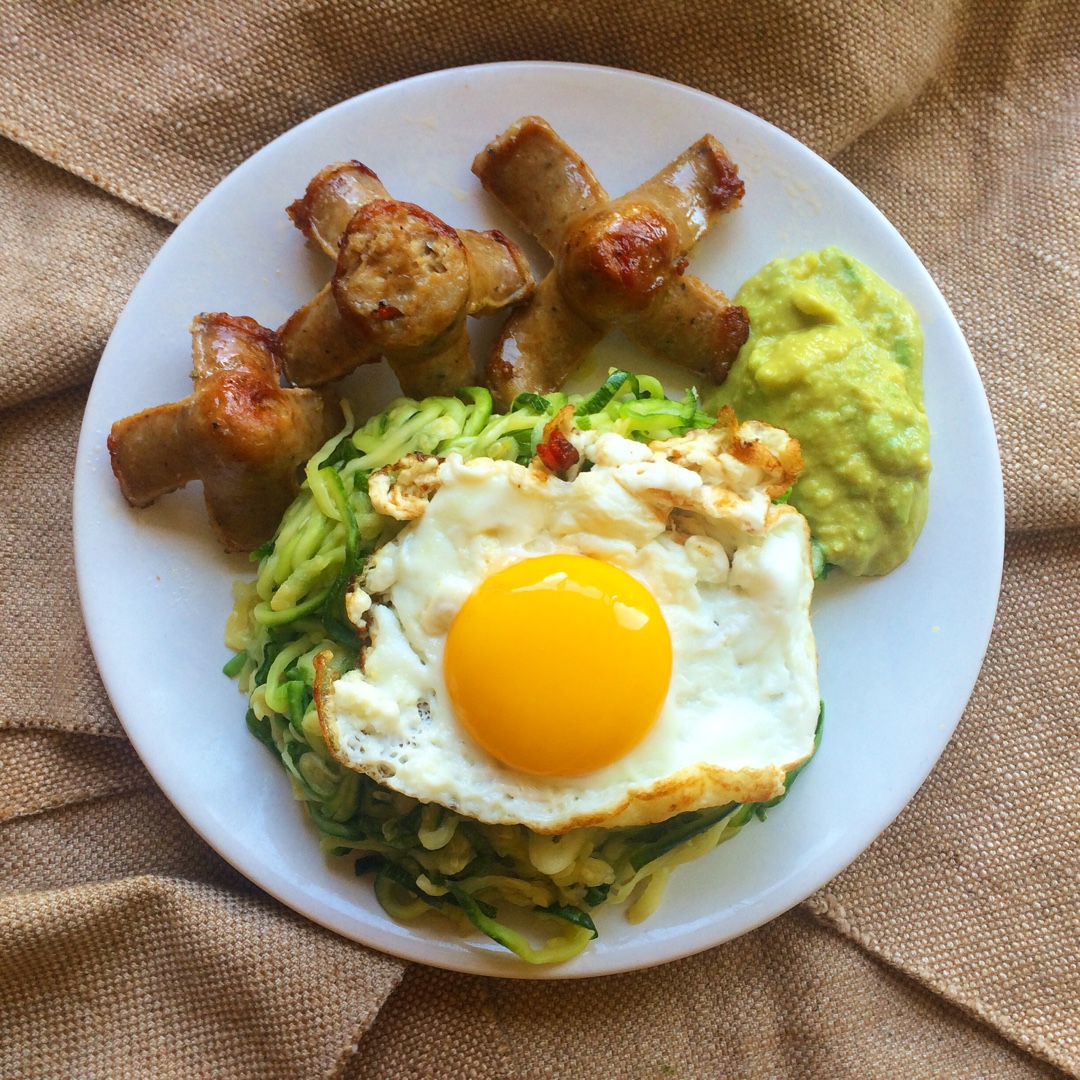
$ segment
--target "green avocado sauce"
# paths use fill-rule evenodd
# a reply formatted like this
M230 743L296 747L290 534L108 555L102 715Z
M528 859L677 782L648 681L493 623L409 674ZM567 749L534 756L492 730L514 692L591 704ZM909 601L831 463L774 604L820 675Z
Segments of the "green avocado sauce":
M724 383L705 401L710 411L730 403L740 420L757 419L783 428L800 441L805 465L789 501L805 516L828 562L856 575L883 575L907 558L925 522L928 500L929 430L923 404L922 367L923 339L917 316L909 302L871 270L835 246L770 263L742 286L735 299L749 311L751 333Z

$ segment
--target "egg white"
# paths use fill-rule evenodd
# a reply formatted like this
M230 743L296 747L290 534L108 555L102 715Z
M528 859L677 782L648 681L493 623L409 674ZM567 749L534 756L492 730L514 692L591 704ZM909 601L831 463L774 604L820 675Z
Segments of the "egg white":
M326 743L341 762L404 794L488 823L523 824L540 833L559 834L580 826L644 824L700 807L771 799L784 791L784 773L811 754L819 706L816 654L809 613L813 585L807 521L789 506L772 504L788 436L764 425L743 424L736 432L701 432L647 446L611 433L572 432L572 439L591 467L566 481L539 467L486 459L419 459L383 475L371 492L387 511L414 520L373 556L348 609L371 638L356 669L326 680L317 698ZM581 554L609 561L643 582L659 604L671 634L673 677L660 716L645 738L621 759L584 776L561 778L531 776L503 765L474 742L452 714L442 672L446 633L463 602L487 576L520 559L554 553ZM499 630L520 633L522 650L529 648L527 626Z

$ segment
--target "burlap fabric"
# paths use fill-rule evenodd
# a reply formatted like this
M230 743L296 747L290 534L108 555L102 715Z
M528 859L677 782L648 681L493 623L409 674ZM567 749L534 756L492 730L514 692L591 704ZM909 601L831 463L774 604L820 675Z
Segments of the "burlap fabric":
M1076 358L1080 299L1080 12L1072 1L923 0L902 4L577 1L574 5L507 5L488 0L387 0L381 4L235 3L175 5L153 0L144 4L0 3L0 586L0 1077L1023 1077L1080 1074L1080 840L1080 675L1080 359ZM174 223L229 169L273 136L329 104L393 79L452 65L518 58L563 59L631 68L682 81L745 106L793 133L835 163L893 219L935 276L968 336L990 398L1002 448L1009 532L1002 600L984 671L954 740L912 805L857 863L800 908L739 941L654 971L576 983L510 983L410 967L324 932L270 900L224 865L176 816L130 751L97 678L76 603L69 520L72 467L80 415L98 355L124 299Z

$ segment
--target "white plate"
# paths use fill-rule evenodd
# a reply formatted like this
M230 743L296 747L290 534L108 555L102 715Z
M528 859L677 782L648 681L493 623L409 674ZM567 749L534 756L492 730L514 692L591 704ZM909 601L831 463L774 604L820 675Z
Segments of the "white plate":
M639 74L565 64L511 63L444 71L382 87L317 115L269 144L227 177L181 224L148 268L115 326L89 397L77 458L74 503L76 563L86 625L107 691L133 745L163 790L194 828L236 868L283 903L343 935L399 956L459 971L523 977L578 977L645 967L703 950L749 930L792 907L848 865L902 810L939 757L968 700L983 657L996 607L1003 553L1003 499L998 455L987 402L963 336L929 275L895 229L848 181L799 143L762 120L706 94ZM925 383L934 461L929 519L910 560L883 580L852 581L835 574L819 589L814 612L827 725L821 750L782 806L709 856L677 870L660 910L641 926L629 926L620 911L602 912L599 938L583 956L557 969L535 970L490 943L397 924L382 914L366 882L327 864L278 764L245 729L245 700L220 670L229 655L221 639L234 579L252 574L247 559L222 555L207 528L198 484L141 512L125 506L110 470L105 440L112 422L145 407L181 398L190 391L190 318L200 311L228 311L276 327L326 279L325 258L307 248L283 211L318 169L334 160L358 158L376 170L393 195L423 205L458 227L500 227L521 241L520 232L469 173L474 154L517 118L539 113L589 162L612 195L631 189L707 131L725 143L747 185L743 207L723 218L692 258L692 271L730 292L770 259L836 243L870 265L911 299L922 319L926 343ZM387 375L365 368L372 410L396 392ZM599 373L609 357L636 366L634 357L610 348L592 366Z

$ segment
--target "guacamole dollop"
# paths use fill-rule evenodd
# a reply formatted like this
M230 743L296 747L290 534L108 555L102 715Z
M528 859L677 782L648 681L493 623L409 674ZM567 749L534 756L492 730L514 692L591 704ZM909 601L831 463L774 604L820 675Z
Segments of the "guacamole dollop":
M924 524L928 506L929 434L922 389L922 334L916 313L906 298L859 261L836 247L771 262L741 287L736 300L749 311L751 333L724 383L705 402L711 410L730 403L740 420L757 419L785 429L801 443L805 466L789 500L805 516L828 562L856 575L882 575L907 558Z

